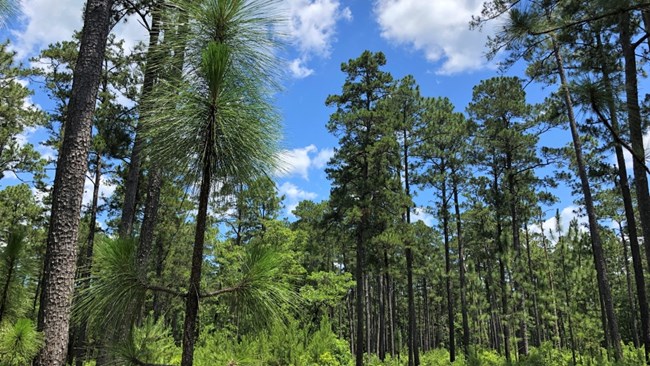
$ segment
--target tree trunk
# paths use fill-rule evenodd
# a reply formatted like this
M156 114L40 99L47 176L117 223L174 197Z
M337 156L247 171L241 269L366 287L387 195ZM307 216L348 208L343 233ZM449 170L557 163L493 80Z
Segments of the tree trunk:
M204 159L199 196L199 204L197 216L189 285L188 291L186 296L185 317L183 333L181 366L193 366L193 355L196 337L200 294L200 287L203 259L203 253L207 221L209 197L210 195L212 171L212 163L210 155L206 153ZM206 146L213 146L212 138L214 135L214 121L211 121L207 134Z
M51 215L46 250L44 279L38 320L38 329L43 332L44 341L43 346L35 361L35 365L61 365L65 361L67 348L70 313L77 254L77 240L84 183L90 144L92 117L95 107L109 28L112 0L88 0L84 17L85 21L81 36L80 49L73 76L73 83L61 149L58 158L53 190Z
M622 46L625 63L625 81L626 103L631 144L633 152L633 163L634 181L636 192L639 215L646 251L646 258L650 266L650 196L647 175L645 165L645 151L644 147L642 121L639 104L636 56L634 47L631 43L631 35L630 14L629 12L621 14L620 19L620 41Z
M441 173L443 174L441 190L441 197L442 203L441 207L442 213L443 233L445 256L445 274L446 284L447 304L449 351L450 363L454 362L456 357L455 352L455 337L454 314L454 305L451 278L451 257L449 239L449 223L448 202L444 162L441 167Z
M454 173L453 178L453 192L456 221L456 228L458 244L460 292L462 320L463 334L463 351L467 357L469 355L468 348L470 344L470 333L468 315L466 292L466 285L464 257L464 245L462 233L462 226L459 201L457 176Z
M537 278L534 274L533 270L530 246L530 241L528 228L525 222L525 239L526 245L527 259L528 275L533 286L532 301L533 299L533 308L535 324L535 328L536 340L534 344L535 347L539 347L542 343L543 335L543 327L541 323L538 302L537 298L537 294L539 290Z
M598 230L598 224L582 152L582 146L573 109L573 104L565 72L561 53L559 47L554 39L552 39L553 50L558 69L558 73L560 80L560 85L567 110L570 127L575 153L576 163L584 198L585 206L587 212L593 255L597 274L598 286L604 302L607 317L608 329L604 329L605 333L609 332L612 340L616 361L621 360L623 356L617 318L615 313L606 267L600 234Z
M619 186L623 200L626 219L627 223L629 240L633 263L642 331L642 341L645 347L644 350L646 359L646 363L650 363L650 310L648 306L644 275L639 242L638 240L636 220L633 203L628 180L626 163L624 153L621 144L615 142L614 147L618 167L617 170ZM610 99L608 103L612 132L620 136L617 109L613 99ZM608 96L613 96L614 94L609 70L604 63L601 68L606 91ZM626 249L624 234L621 227L621 233L623 241L624 249ZM602 44L599 36L597 40L599 46ZM625 262L627 266L628 258L625 254ZM626 266L626 272L629 277L629 271ZM634 317L634 323L636 326L636 317Z
M131 153L130 162L128 168L127 179L125 183L125 192L121 215L118 230L118 235L122 238L131 234L135 217L137 201L136 201L141 170L142 150L144 144L140 123L138 123L135 133L135 138ZM149 42L147 52L147 61L144 72L141 100L146 98L153 89L155 78L154 55L159 41L161 17L160 10L161 2L157 1L153 6L152 13L151 27L149 31Z
M540 212L540 228L545 261L545 267L547 272L550 290L551 290L551 298L554 317L553 323L554 335L554 341L557 341L556 345L558 348L562 348L562 344L560 335L559 324L559 317L557 307L557 303L555 293L555 285L552 270L551 263L549 259L548 248L546 242L546 238L544 233L543 222L543 218Z
M140 237L136 255L139 271L139 275L144 279L146 278L147 270L149 263L150 254L153 246L154 234L154 230L156 225L162 185L162 173L158 167L153 167L149 172L147 194L145 202L145 207L144 216L140 233Z
M638 334L638 328L636 314L637 309L636 308L632 288L630 272L629 265L629 259L628 255L627 242L625 238L625 233L621 222L618 222L619 230L621 237L621 241L623 248L624 270L625 272L628 301L630 305L630 310L632 322L633 343L635 348L637 348L640 346ZM641 317L643 317L643 313L641 313Z
M101 154L97 153L95 164L95 171L93 193L91 207L91 214L89 226L89 231L85 248L84 259L82 260L83 266L79 277L83 280L81 285L82 289L87 289L90 285L90 277L91 273L94 247L94 241L96 230L96 226L98 206L99 192L101 181L101 173L102 165ZM78 328L76 340L76 352L75 362L77 366L82 366L87 352L87 325L84 321Z
M363 302L364 294L364 281L363 270L364 248L364 243L365 237L364 233L366 212L362 213L362 214L362 221L360 224L361 227L357 229L356 258L355 278L356 282L356 314L357 318L356 325L356 352L355 361L356 366L363 366L364 340L364 306Z

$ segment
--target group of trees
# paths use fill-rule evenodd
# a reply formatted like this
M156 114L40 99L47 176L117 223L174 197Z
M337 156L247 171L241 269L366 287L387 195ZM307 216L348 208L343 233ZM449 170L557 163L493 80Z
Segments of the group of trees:
M650 4L634 1L594 1L487 2L473 25L507 17L501 32L489 41L494 55L506 48L504 67L521 61L530 81L557 87L542 104L527 103L523 78L500 76L478 82L464 114L445 97L424 97L412 75L396 79L386 69L385 55L368 51L341 65L346 78L339 94L331 94L324 103L334 109L326 128L340 140L326 171L332 185L330 198L321 202L302 201L294 211L295 221L282 218L282 201L270 177L277 168L279 126L272 99L280 81L274 28L281 17L274 1L254 0L149 1L87 0L82 31L72 40L51 45L35 58L31 70L17 66L6 45L0 49L1 111L0 171L26 181L0 190L0 279L0 363L48 365L77 364L233 364L254 360L277 364L350 364L389 363L426 364L444 347L449 362L501 356L508 364L551 354L576 364L597 358L649 363L650 344L646 276L650 262L650 203L643 135L647 130L647 106L639 100L639 77L649 47L647 24ZM566 226L559 211L548 221L544 209L556 201L550 192L560 183L575 191L584 226L573 220ZM128 54L110 30L126 16L139 18L149 31L149 43ZM59 151L54 179L50 189L44 174L49 162L19 136L33 126L44 126L51 136L44 143ZM46 114L24 104L30 92L17 79L27 76L41 80L55 107ZM562 148L542 147L540 137L569 129L572 145ZM100 197L100 183L110 180L118 187L110 197ZM86 179L91 182L92 197L82 206ZM431 227L414 217L430 214ZM97 218L102 214L110 218L102 228ZM607 164L613 154L618 164Z

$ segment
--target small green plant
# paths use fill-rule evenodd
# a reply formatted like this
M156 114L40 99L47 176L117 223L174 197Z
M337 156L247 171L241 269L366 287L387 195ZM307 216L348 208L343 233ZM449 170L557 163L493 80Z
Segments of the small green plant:
M42 336L36 329L32 321L28 319L21 318L12 324L8 322L3 323L0 327L0 364L4 366L20 366L29 364L40 348L42 343Z

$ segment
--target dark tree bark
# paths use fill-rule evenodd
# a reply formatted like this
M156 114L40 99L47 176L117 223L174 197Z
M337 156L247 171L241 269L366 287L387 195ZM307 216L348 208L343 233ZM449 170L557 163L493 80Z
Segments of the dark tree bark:
M73 76L73 82L62 145L58 158L52 198L52 205L45 259L44 281L39 312L38 329L43 332L44 344L35 361L35 365L61 365L65 361L67 346L70 314L77 254L77 240L84 183L90 144L92 117L95 107L109 28L109 22L112 4L112 0L88 0L86 6L80 44L80 49Z

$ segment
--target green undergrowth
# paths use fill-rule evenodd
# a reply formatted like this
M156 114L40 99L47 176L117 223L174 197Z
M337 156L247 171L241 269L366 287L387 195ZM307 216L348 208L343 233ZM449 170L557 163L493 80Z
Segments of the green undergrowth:
M318 325L306 327L296 320L274 324L270 328L245 335L236 334L229 330L218 329L206 324L202 329L195 350L194 366L222 365L227 366L354 366L354 357L350 351L348 343L333 332L330 322L325 318ZM467 356L460 351L454 363L449 363L449 352L445 349L436 349L425 352L420 356L421 366L569 366L630 366L643 365L643 349L637 349L630 345L623 346L624 361L616 362L604 349L596 350L589 354L576 354L575 364L570 350L553 348L552 343L544 343L540 348L532 347L528 355L517 358L513 355L513 360L509 363L504 356L493 350L471 348ZM130 340L118 349L120 361L126 365L156 364L163 365L180 365L181 348L161 322L154 322L147 320L139 327L135 329ZM375 355L364 355L364 366L407 366L406 348L402 346L402 356L392 357L388 354L383 362Z

